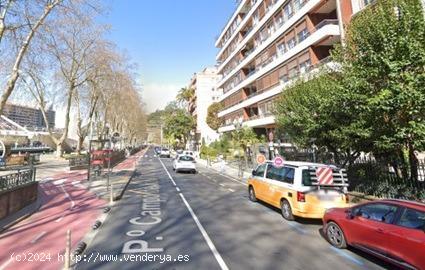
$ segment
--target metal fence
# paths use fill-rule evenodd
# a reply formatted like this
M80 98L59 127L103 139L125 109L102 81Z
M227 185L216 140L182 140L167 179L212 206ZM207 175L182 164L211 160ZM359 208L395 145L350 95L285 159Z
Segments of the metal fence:
M10 190L23 185L33 182L35 182L36 168L34 167L32 168L19 171L18 172L0 176L0 191L5 191Z
M392 198L425 200L425 160L419 160L417 165L416 172L410 173L411 169L408 165L395 164L393 165L379 162L371 158L362 158L356 160L354 163L348 166L347 170L350 181L350 190L360 192L369 195L380 197Z

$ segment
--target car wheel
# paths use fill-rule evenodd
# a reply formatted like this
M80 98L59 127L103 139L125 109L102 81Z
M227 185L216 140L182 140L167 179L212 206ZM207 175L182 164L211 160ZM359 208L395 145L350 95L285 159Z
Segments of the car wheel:
M344 234L341 228L334 222L328 222L326 226L326 236L328 241L335 247L341 249L346 248L347 246Z
M251 185L248 190L249 200L253 202L257 202L257 200L254 189Z
M288 201L286 200L282 200L281 205L281 213L283 217L287 220L292 221L294 220L294 218L291 207Z

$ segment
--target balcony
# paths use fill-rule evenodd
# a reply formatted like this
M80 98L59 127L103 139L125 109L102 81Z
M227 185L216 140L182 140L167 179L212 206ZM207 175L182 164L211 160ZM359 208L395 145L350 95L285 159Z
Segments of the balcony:
M310 10L315 6L323 0L307 0L301 4L296 6L289 14L285 13L285 15L275 28L278 29L284 25L289 26L293 24L303 16ZM287 0L280 0L272 6L261 20L260 22L253 24L255 30L252 32L256 33L260 27L264 25L272 16ZM253 33L252 35L247 35L238 45L235 50L228 54L228 56L218 68L219 73L224 67L234 56L240 49L239 47L243 46L247 41L253 37ZM218 60L224 51L223 47L217 55L216 60ZM291 23L286 24L289 20Z
M322 0L309 0L302 5L300 9L296 13L292 12L290 16L283 20L279 27L274 27L273 33L266 33L267 38L259 42L255 47L255 53L251 53L252 55L256 55L263 50L290 28L293 25L304 16L305 16L310 9ZM220 86L225 83L228 79L236 73L238 69L247 64L251 59L248 54L244 59L241 60L240 64L229 73L224 76L218 85ZM243 46L239 46L248 42L248 38L244 38L244 39L228 57L218 68L219 73L230 61L235 56L237 52L242 50ZM269 16L266 14L262 20L262 21ZM256 28L255 32L259 31L258 27L254 27ZM249 35L246 37L252 38L253 35ZM281 6L281 4L277 4L274 6ZM265 22L260 24L263 25ZM316 27L316 32L318 29ZM250 60L245 60L249 58Z
M290 75L284 78L280 78L279 84L273 87L266 90L255 92L250 95L245 99L226 107L218 113L219 118L229 114L233 112L252 105L261 101L277 95L283 91L286 87L292 83L292 82L305 74L312 74L317 71L323 66L327 66L331 69L335 69L335 65L331 61L330 57L326 57L318 63L307 68L303 70L298 70L297 72Z
M274 56L270 63L264 66L259 66L255 76L251 76L240 82L231 90L226 92L221 96L221 100L222 100L246 85L250 84L253 81L279 65L280 64L294 56L303 50L319 42L329 36L340 36L339 27L334 20L326 20L326 24L321 25L317 24L321 27L310 33L306 39L297 44L291 49L287 50L284 54ZM248 57L242 61L240 65L233 70L233 74L251 61L253 57ZM224 82L230 78L232 74L229 74L225 79L221 81L218 86L220 87L221 83Z
M261 115L260 115L251 119L251 118L244 120L244 121L242 125L245 127L260 127L269 125L275 123L275 116L269 113ZM228 132L234 130L235 130L235 126L232 124L225 124L219 128L218 131L219 133Z

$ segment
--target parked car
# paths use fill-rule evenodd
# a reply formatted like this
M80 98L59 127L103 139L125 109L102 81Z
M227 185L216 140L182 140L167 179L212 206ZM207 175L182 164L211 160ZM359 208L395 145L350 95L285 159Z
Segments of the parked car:
M155 154L160 155L161 151L161 147L157 146L155 147L154 148Z
M197 173L196 167L196 163L195 159L191 156L183 155L179 156L173 161L173 170L175 170L177 172L188 172Z
M160 154L159 153L160 157L165 157L170 158L170 150L166 148L162 148Z
M338 248L346 248L348 245L353 246L405 269L425 269L425 204L417 202L398 200L381 200L362 204L346 209L338 208L328 209L325 214L323 220L325 236L332 245Z
M283 166L277 167L271 162L259 165L252 173L252 175L248 180L248 184L249 200L254 201L261 200L265 202L281 209L282 215L286 220L294 220L295 217L314 218L323 218L326 209L334 207L349 207L347 194L348 180L345 170L329 165L314 163L289 161L285 161ZM318 175L318 171L326 173L325 183Z

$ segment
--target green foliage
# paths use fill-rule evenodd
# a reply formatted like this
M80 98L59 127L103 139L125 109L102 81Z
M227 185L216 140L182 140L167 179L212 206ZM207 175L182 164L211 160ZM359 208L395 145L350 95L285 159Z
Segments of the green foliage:
M319 147L319 150L329 151L334 153L336 159L340 162L346 162L356 158L357 152L351 149L359 151L365 150L367 145L368 130L363 125L361 119L357 119L348 108L346 102L342 102L340 94L342 86L338 74L324 72L309 80L305 81L300 80L282 94L276 105L277 122L280 129L285 131L295 144L308 149L313 143Z
M211 129L216 130L223 124L223 119L218 117L218 112L222 110L223 106L222 103L216 102L212 104L208 107L206 122Z
M172 108L174 109L169 111L165 114L164 121L164 136L174 142L179 139L180 145L184 146L187 141L190 131L195 127L195 121L192 116L187 113L184 109L176 108Z
M333 152L338 160L352 161L360 151L371 152L378 158L383 158L390 162L405 160L407 155L413 165L415 161L413 150L424 151L425 144L425 26L422 8L419 0L388 0L377 2L372 8L367 8L356 16L348 28L345 45L337 47L332 54L333 60L340 63L339 68L332 73L326 72L306 82L302 81L297 82L289 89L284 91L276 106L277 122L281 130L285 131L298 146L310 147L313 142L321 149ZM412 175L416 166L411 166ZM398 16L394 10L399 10Z
M183 88L181 88L178 93L176 97L176 101L181 104L184 104L189 102L195 95L195 89L187 87Z
M352 102L350 108L364 124L368 128L371 145L370 150L379 155L385 156L389 155L402 157L405 149L421 151L425 149L425 27L422 7L419 0L389 0L385 1L378 1L374 7L365 10L359 14L348 28L346 44L335 51L333 56L342 66L341 70L343 74L341 82L343 86L341 94L345 100Z
M211 143L209 146L217 150L218 154L223 154L221 155L227 156L229 150L232 146L231 147L231 143L232 145L230 137L228 133L224 134L223 134L220 139L216 141Z
M200 151L201 158L205 158L212 159L216 158L218 156L218 152L217 149L214 148L206 145L202 145Z
M256 143L260 142L260 141L257 135L253 130L253 129L248 127L244 127L243 129L237 130L232 131L231 135L232 139L233 140L235 145L237 145L245 150L247 147Z

